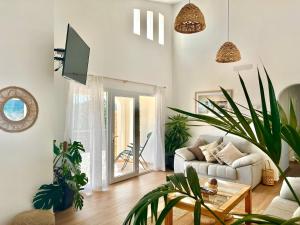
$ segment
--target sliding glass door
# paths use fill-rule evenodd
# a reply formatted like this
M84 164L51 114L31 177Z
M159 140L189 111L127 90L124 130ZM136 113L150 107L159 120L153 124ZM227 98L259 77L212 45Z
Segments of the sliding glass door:
M108 90L108 106L109 130L108 134L109 140L109 149L110 154L109 171L110 183L121 181L138 175L150 171L151 167L151 161L153 146L152 136L154 127L154 115L155 117L154 108L154 97L126 91L114 90Z
M109 92L110 100L109 120L110 124L109 139L110 143L110 172L109 170L110 177L110 183L117 182L137 175L139 171L138 170L138 157L139 135L139 103L135 95L131 93L120 91L113 90Z

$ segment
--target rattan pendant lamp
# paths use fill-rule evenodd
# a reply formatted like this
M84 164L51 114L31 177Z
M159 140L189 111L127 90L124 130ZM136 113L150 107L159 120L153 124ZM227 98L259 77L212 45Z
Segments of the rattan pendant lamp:
M189 3L184 6L180 11L176 18L174 26L175 30L180 33L186 34L190 34L199 32L203 31L206 27L205 19L203 14L200 9L189 1Z
M220 48L217 53L216 60L216 62L221 63L229 63L236 62L240 60L241 60L241 55L239 50L235 44L229 41L230 27L230 0L226 0L228 1L228 8L227 23L228 27L227 32L227 39L228 41L223 44Z

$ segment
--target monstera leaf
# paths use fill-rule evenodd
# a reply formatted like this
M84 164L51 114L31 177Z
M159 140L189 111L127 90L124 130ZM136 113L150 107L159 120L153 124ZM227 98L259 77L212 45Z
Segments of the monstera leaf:
M74 141L69 147L68 151L71 156L71 161L75 164L80 164L82 161L81 152L85 152L83 145L80 142Z
M74 208L78 210L81 210L83 207L83 202L84 198L82 194L79 193L81 192L77 192L76 194L75 192L74 199Z
M36 194L33 200L33 204L34 208L39 209L43 209L48 210L52 208L52 207L56 208L57 207L62 203L63 195L64 194L63 191L62 186L54 184L45 184L47 185L42 185L39 189L39 190Z

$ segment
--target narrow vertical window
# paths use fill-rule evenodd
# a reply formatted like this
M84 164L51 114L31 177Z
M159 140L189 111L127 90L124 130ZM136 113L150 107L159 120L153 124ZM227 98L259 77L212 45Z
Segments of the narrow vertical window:
M165 41L164 39L166 38L163 36L165 36L164 31L165 33L164 28L164 17L160 12L159 15L159 43L160 45L164 45Z
M153 40L153 12L151 11L147 11L147 39L152 40Z
M140 10L138 9L134 9L133 12L133 33L139 35L140 35Z

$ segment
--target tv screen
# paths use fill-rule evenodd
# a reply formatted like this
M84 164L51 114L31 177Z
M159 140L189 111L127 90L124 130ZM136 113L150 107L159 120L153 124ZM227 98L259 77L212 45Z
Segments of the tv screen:
M64 58L62 75L65 77L69 78L78 82L85 85L87 80L87 75L89 59L90 49L89 47L72 27L68 24L67 35L66 41Z

